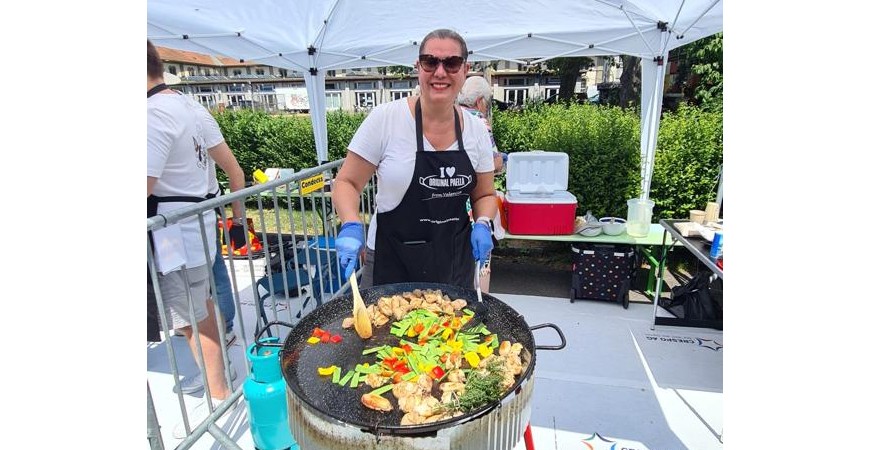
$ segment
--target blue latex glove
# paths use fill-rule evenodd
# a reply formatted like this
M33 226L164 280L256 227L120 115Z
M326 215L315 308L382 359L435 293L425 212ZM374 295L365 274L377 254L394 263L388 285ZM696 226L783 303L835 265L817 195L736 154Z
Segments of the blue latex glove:
M350 278L351 274L355 271L359 254L364 242L364 231L361 222L347 222L342 224L336 240L336 248L340 266L344 271L345 277Z
M488 225L481 222L475 222L472 228L471 237L472 250L475 261L482 262L486 260L493 248L492 233L490 228Z

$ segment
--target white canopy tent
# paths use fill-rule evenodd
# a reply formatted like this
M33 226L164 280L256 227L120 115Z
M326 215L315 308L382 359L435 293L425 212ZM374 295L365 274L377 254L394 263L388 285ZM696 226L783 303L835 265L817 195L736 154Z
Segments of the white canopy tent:
M470 61L507 60L525 63L538 62L557 57L615 55L630 55L642 58L641 147L642 169L642 198L648 198L658 131L666 63L669 50L722 31L722 0L443 0L439 1L405 0L390 2L375 0L148 0L148 37L155 45L210 54L224 55L246 61L304 72L318 157L321 162L328 161L325 104L325 75L327 70L395 65L412 66L419 51L419 44L427 33L440 27L458 31L467 41Z

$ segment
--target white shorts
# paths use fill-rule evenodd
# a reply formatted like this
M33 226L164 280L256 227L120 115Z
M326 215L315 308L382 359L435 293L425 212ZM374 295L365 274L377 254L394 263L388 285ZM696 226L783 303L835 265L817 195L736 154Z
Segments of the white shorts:
M205 301L209 298L209 287L208 276L209 269L206 264L197 267L178 270L164 275L158 274L158 280L167 322L173 329L182 328L192 324L188 300L188 291L186 287L184 274L186 273L193 304L193 315L195 322L199 323L208 317L208 312Z

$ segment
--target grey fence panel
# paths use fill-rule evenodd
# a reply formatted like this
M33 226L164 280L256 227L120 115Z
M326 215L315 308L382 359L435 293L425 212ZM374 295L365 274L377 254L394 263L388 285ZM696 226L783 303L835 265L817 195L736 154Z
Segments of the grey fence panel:
M210 250L204 254L207 266L211 268L215 258L222 258L217 242L209 242L206 228L211 222L210 216L214 210L225 211L236 200L245 204L242 223L246 237L250 231L247 218L251 220L262 247L262 252L246 252L242 255L229 255L225 258L232 287L233 301L237 312L234 324L246 350L252 343L256 332L268 322L277 320L295 323L309 310L345 292L348 286L339 267L335 245L338 229L338 217L333 207L329 182L344 161L338 160L215 198L187 206L147 219L146 224L149 232L183 222L197 224L203 247ZM152 396L165 401L171 394L177 402L187 435L175 448L179 450L190 448L207 432L226 448L241 449L216 423L227 411L245 404L241 384L235 389L227 400L218 405L213 405L203 363L204 396L210 415L199 423L190 423L184 396L180 388L174 392L153 392L150 381L148 387L148 439L152 449L163 449L165 441L160 434L160 418ZM171 330L160 288L160 280L151 242L148 238L147 255L149 277L153 285L162 330ZM258 310L254 324L246 323L238 282L240 277L248 277ZM188 354L178 355L169 340L170 332L164 331L161 345L165 346L169 366L175 386L180 386L179 358L191 358ZM366 227L374 213L375 184L370 180L361 194L361 216ZM230 361L220 308L214 303L226 379L232 385ZM321 174L327 182L319 190L300 194L301 181ZM198 323L190 319L193 330L195 353L201 362L204 358ZM182 266L181 272L187 294L189 313L193 307L188 276L189 267ZM217 220L216 230L228 239L229 229L225 220ZM208 285L213 301L216 290L214 275L208 270ZM294 287L299 306L294 308L289 301ZM243 375L250 373L250 362L245 357ZM272 326L280 339L287 331ZM270 268L270 261L284 270L276 271ZM279 301L284 303L285 309L278 308ZM211 249L218 251L212 258Z

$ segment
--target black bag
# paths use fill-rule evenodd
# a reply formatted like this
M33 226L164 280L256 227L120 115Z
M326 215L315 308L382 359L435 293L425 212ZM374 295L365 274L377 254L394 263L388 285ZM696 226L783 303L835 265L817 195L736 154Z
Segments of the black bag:
M717 308L710 289L711 275L709 272L702 272L697 274L684 285L675 287L672 292L672 300L668 303L667 308L670 312L679 318L689 320L714 321L722 320L721 307Z
M635 276L638 263L634 247L630 245L622 245L587 243L571 243L573 255L572 284L569 299L572 304L576 299L593 300L599 300L621 302L624 308L628 309L629 301L628 294Z

